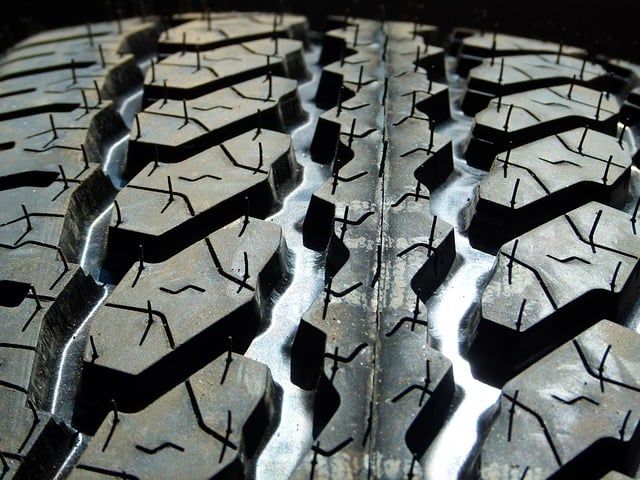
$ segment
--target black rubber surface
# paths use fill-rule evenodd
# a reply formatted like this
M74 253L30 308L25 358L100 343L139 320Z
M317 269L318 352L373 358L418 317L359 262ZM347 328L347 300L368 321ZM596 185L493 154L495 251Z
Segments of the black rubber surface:
M627 326L638 302L640 245L637 233L636 125L640 117L637 66L591 54L583 48L489 32L455 30L447 48L437 27L420 23L329 16L323 36L310 33L306 19L298 15L204 11L163 18L130 19L45 32L14 46L0 61L0 343L0 458L3 478L265 478L258 465L281 424L306 419L310 433L288 451L279 478L433 478L430 450L457 415L465 394L456 378L470 374L444 355L443 339L430 323L429 302L463 265L471 248L495 255L494 267L475 284L478 301L459 323L458 346L476 380L503 390L496 404L477 418L477 446L465 452L459 477L493 479L634 477L640 460L636 411L638 335ZM285 353L291 383L274 382L271 362L251 359L251 345L266 331L283 292L300 271L322 270L319 293L271 348ZM288 250L286 231L273 220L306 175L296 158L309 155L322 176L295 228L319 262L301 265ZM304 149L292 139L311 111L299 90L311 78L308 51L320 44L313 109L322 110ZM462 209L445 220L437 213L456 179L474 177L477 185ZM285 401L292 390L310 400L305 408ZM462 148L449 134L464 127L467 139ZM64 384L69 363L77 370L73 385ZM69 415L58 409L62 395L68 395ZM87 274L87 255L99 273Z

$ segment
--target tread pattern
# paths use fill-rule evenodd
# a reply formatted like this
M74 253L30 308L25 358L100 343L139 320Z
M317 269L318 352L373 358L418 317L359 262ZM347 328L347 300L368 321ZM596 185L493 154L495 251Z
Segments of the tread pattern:
M483 63L485 59L504 57L506 62L512 57L528 55L527 56L555 55L556 60L560 57L560 64L565 62L561 59L565 55L582 59L590 57L586 50L579 48L541 40L460 27L454 29L449 36L449 53L457 57L456 72L461 76L466 78L473 69ZM612 58L602 55L595 55L594 62L601 65L607 71L609 76L607 83L613 91L628 90L629 86L637 83L640 78L640 70L637 65L625 60L617 58Z
M160 57L147 72L144 103L149 106L134 119L124 174L130 182L119 192L112 208L108 238L107 263L118 284L92 318L84 355L81 390L75 405L74 425L92 437L71 477L117 476L126 478L163 477L243 478L250 475L263 437L272 427L275 411L273 382L267 367L237 355L247 350L265 316L267 300L275 287L285 282L287 250L280 227L255 217L267 217L296 179L298 170L289 136L279 132L304 118L297 94L297 81L273 73L304 78L307 71L300 51L306 38L306 21L296 16L262 16L257 14L208 14L203 18L186 15L172 19L180 24L164 31L159 40ZM184 33L180 54L162 55L176 50L172 39ZM235 58L218 68L216 58ZM151 428L146 427L150 418L163 418ZM193 59L199 68L188 65Z
M204 149L252 128L270 127L281 130L303 117L297 94L297 81L280 77L269 76L266 82L263 78L253 79L189 100L159 100L137 115L130 139L127 168L130 173L135 173L145 164L157 157L166 162L173 162L183 160Z
M145 478L249 478L277 468L259 454L275 431L279 450L293 402L304 410L313 429L287 466L292 478L424 478L433 467L428 449L446 421L462 418L477 382L462 370L457 396L452 363L442 353L456 336L431 339L427 304L443 280L456 292L467 260L480 256L465 244L498 254L482 297L480 310L455 320L466 345L450 357L484 382L504 389L495 411L478 418L478 446L456 473L484 478L612 478L635 474L640 460L638 420L634 415L636 335L602 317L623 325L639 294L637 214L629 196L636 132L640 67L559 44L461 28L450 35L457 66L444 54L436 26L329 16L320 59L323 69L311 114L323 109L310 144L299 148L309 131L297 84L310 78L305 65L309 43L306 19L296 15L204 11L148 21L126 20L46 32L16 45L0 62L0 197L7 206L0 216L0 410L13 412L0 419L0 477ZM278 341L274 374L280 383L282 355L291 355L291 382L280 393L269 372L270 354L248 349L288 294L289 262L298 256L299 239L315 251L302 253L325 263L325 287L301 318L296 334ZM296 252L290 256L279 223L299 208L319 177L327 180L314 193L303 224L286 226ZM484 174L458 162L459 153L469 165L488 171L466 210L442 205ZM319 163L289 201L283 201L301 179L293 144L304 157ZM459 149L444 133L460 138L460 107L475 119L468 141ZM77 263L82 263L107 283L100 289ZM452 69L468 79L460 105L449 106L465 82ZM464 230L455 232L439 212ZM463 240L455 268L456 240Z
M305 78L306 70L302 54L303 42L296 40L267 38L220 48L207 53L193 52L185 52L172 54L155 65L147 72L145 80L145 95L147 99L173 98L178 100L194 98L220 87L226 87L247 79L270 73L277 76L293 78Z
M488 107L477 114L471 136L465 154L468 164L488 171L494 158L498 153L550 135L574 128L586 127L610 134L615 135L620 105L613 95L577 85L543 88L498 98L491 101Z
M320 159L333 159L333 176L313 195L305 222L305 231L319 235L327 246L327 286L303 318L294 341L292 353L292 375L295 383L315 391L313 446L299 464L292 478L360 478L369 474L376 478L395 478L422 475L418 460L439 428L453 393L453 376L450 362L429 345L424 300L447 273L455 254L452 228L429 214L429 190L443 181L452 170L452 144L434 133L436 111L442 119L449 114L445 87L432 83L425 70L410 63L416 58L404 55L404 44L413 45L418 35L408 34L410 25L393 24L386 30L386 82L379 76L381 53L380 45L373 43L382 30L380 23L350 19L346 26L327 32L321 58L330 58L347 45L356 52L326 67L342 82L348 82L351 65L360 64L358 83L321 83L318 94L334 99L341 95L334 90L351 92L352 97L320 116L312 147ZM437 104L430 101L443 92L445 101ZM437 105L446 106L444 113Z
M112 261L122 264L131 264L138 257L141 245L147 261L156 262L165 260L211 232L242 216L266 217L287 191L287 187L296 177L297 167L289 136L275 131L254 129L178 163L149 163L115 198L118 205L113 213L109 233L109 249Z
M269 370L266 366L231 352L217 359L162 396L150 406L136 413L119 413L117 404L113 404L109 417L92 438L71 475L70 479L115 477L129 479L150 478L244 478L247 473L246 460L254 454L260 439L274 414L274 387Z
M507 241L552 219L590 201L598 201L618 208L623 206L627 197L632 163L630 147L626 141L585 128L572 130L531 142L498 155L494 161L487 176L481 181L476 198L469 208L475 209L469 232L472 245L494 251Z
M46 412L52 392L56 360L65 339L71 335L97 296L97 289L91 278L86 276L78 266L68 263L61 252L57 261L48 254L42 254L50 247L34 242L24 242L16 246L0 244L0 406L4 413L0 419L0 452L4 459L1 476L43 475L60 463L73 441L73 431Z
M630 355L637 335L602 318L622 324L638 296L636 222L637 208L630 214L614 209L627 207L633 150L625 140L628 125L634 124L633 92L620 110L620 102L637 83L637 69L625 62L600 56L589 56L577 49L535 41L473 31L459 31L452 36L454 48L458 48L458 73L469 78L461 106L466 114L475 115L475 123L465 154L468 164L488 171L469 207L473 215L468 233L472 246L497 253L495 265L482 296L478 317L470 324L468 354L474 375L484 382L503 387L496 418L491 421L488 435L482 442L477 474L483 479L540 478L617 478L612 469L635 475L639 457L635 421L622 404L632 402L633 384L620 379L633 370L634 361ZM618 131L618 118L626 125Z
M461 104L464 114L472 116L485 108L493 97L503 96L533 89L574 83L599 90L608 87L609 73L601 65L582 59L560 55L540 54L536 55L519 55L483 60L482 64L469 71L467 87Z
M536 39L520 37L496 32L467 31L462 33L458 52L457 73L465 78L471 69L481 63L485 58L496 57L505 57L517 55L538 54L547 54L566 55L581 58L586 56L586 51L580 48Z
M100 421L109 408L109 402L114 399L123 411L132 412L150 404L160 395L228 349L231 344L234 351L244 352L254 337L264 312L264 300L285 272L286 249L280 228L270 223L248 217L233 222L162 263L145 264L142 260L130 269L93 318L84 357L84 372L78 419L80 425L85 423L82 414L87 416L85 429L90 430L93 422Z
M0 104L0 120L4 120L0 139L2 162L0 177L2 199L8 206L0 218L0 242L14 244L25 240L36 241L60 247L70 261L78 261L81 232L100 204L112 192L112 187L99 168L90 164L102 162L110 145L127 131L113 101L140 83L142 76L135 59L147 53L156 28L154 23L141 24L127 21L117 25L105 24L48 32L31 38L13 48L0 65L0 90L2 97Z
M481 479L508 478L598 478L613 469L633 475L638 464L632 460L638 448L638 375L637 350L640 346L640 337L635 332L607 321L602 321L563 345L511 380L503 387L498 416L491 428L481 454ZM612 474L605 478L620 478Z
M307 22L305 17L291 14L243 13L238 12L218 13L202 12L174 16L180 24L164 31L159 40L159 50L161 54L183 51L210 50L232 44L268 37L297 39L303 41L307 41Z
M482 296L481 317L474 342L477 352L476 366L481 370L516 372L549 350L602 318L621 321L632 306L640 288L637 277L640 248L631 216L618 210L593 202L555 219L503 245L498 253L495 269Z
M127 130L117 110L119 99L142 81L142 75L136 63L155 48L155 22L141 23L132 20L51 31L30 38L12 48L0 63L0 157L0 197L5 207L0 217L0 378L0 410L5 413L0 421L2 478L43 478L57 471L74 443L76 432L51 413L51 402L55 395L55 371L64 346L97 300L99 292L93 280L84 274L77 264L83 232L113 188L98 164L104 159L111 144Z

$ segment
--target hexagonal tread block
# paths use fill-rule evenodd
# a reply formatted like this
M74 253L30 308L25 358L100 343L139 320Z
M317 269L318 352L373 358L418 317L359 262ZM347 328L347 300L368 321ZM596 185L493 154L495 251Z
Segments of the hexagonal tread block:
M192 375L185 381L164 394L150 405L135 414L118 412L118 404L114 402L109 416L90 440L71 475L71 479L111 476L130 478L200 478L204 479L245 478L251 470L250 462L273 419L275 410L275 389L269 369L264 365L239 355L229 352Z
M488 170L497 154L547 136L580 127L588 127L612 135L616 134L619 106L618 100L614 96L577 85L544 88L493 99L487 108L477 113L471 136L466 148L465 157L471 166Z
M157 158L165 162L173 162L181 160L234 136L253 128L269 127L281 130L304 117L297 93L297 81L274 76L267 79L259 78L246 81L191 100L159 100L137 115L130 138L127 168L129 174L135 174L147 163Z
M582 58L588 53L582 49L557 43L493 32L484 32L474 31L469 35L463 36L460 41L460 48L458 54L457 73L465 78L470 69L480 64L485 58L532 54L554 54L558 56L567 55Z
M253 41L219 48L212 51L178 53L172 54L150 68L147 72L145 80L145 98L152 101L163 98L180 100L194 98L248 79L264 75L266 81L270 71L275 76L294 78L304 78L307 74L302 52L304 44L297 40L281 39L277 42L273 39L261 39Z
M610 136L585 129L575 129L570 131L529 143L497 156L488 175L480 183L476 197L470 207L475 210L469 231L469 238L474 247L494 251L505 242L554 218L590 201L595 201L622 208L627 197L632 159L629 145Z
M499 412L483 445L480 460L480 477L487 480L497 478L599 478L614 469L633 476L640 460L638 400L640 369L637 358L640 338L637 333L608 321L602 321L535 363L505 385L499 403ZM604 477L610 479L628 477L611 473Z
M165 30L164 34L160 37L158 46L160 53L171 53L183 51L209 50L232 44L268 37L280 37L306 40L307 30L306 18L302 16L287 14L241 13L223 14L219 15L206 13L178 16L177 20L187 20L186 22Z
M494 384L499 384L524 368L533 361L602 318L621 321L634 303L640 289L639 274L640 242L637 235L635 217L607 206L593 202L574 210L543 225L502 246L499 252L491 278L482 295L480 319L472 338L471 354L473 367L481 377Z
M153 163L146 166L116 197L116 208L112 210L108 244L108 263L129 267L138 256L142 244L146 261L157 262L165 260L219 228L242 216L265 218L282 199L297 176L297 168L290 137L284 134L267 130L252 130L179 163Z
M264 299L285 274L286 247L279 226L250 217L230 224L164 262L157 264L140 263L130 269L92 320L85 354L82 388L75 417L80 428L91 431L107 412L110 399L115 399L119 407L126 412L136 411L147 405L228 348L242 353L252 340L262 319Z
M503 96L533 89L574 83L598 90L605 89L609 86L609 73L601 66L586 60L567 56L557 57L557 55L541 54L537 55L520 55L489 59L485 59L482 64L472 69L469 74L466 88L462 101L462 109L465 114L472 116L486 107L493 97Z

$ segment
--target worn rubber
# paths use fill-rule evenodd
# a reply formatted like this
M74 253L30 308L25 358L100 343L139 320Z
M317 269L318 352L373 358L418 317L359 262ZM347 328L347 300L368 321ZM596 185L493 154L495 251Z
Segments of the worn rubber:
M640 337L626 326L640 292L638 216L640 201L632 202L637 123L640 119L639 67L626 62L590 54L582 48L470 29L452 31L447 51L437 27L427 24L332 16L327 19L318 61L322 68L313 102L322 110L304 149L296 148L292 132L308 118L298 87L310 78L306 57L311 38L305 18L297 15L205 11L158 18L120 20L41 33L13 47L0 63L0 251L0 478L254 478L263 451L282 422L292 421L268 365L252 359L250 347L270 322L274 305L298 268L324 268L323 285L289 335L272 348L286 351L292 388L308 399L309 436L290 454L288 477L299 479L425 478L429 449L466 394L456 387L457 366L445 356L429 322L429 300L460 266L456 243L495 255L494 267L481 282L477 305L461 325L461 349L476 379L503 390L498 402L479 420L479 441L464 465L469 478L624 478L636 476L640 458L636 368ZM324 175L299 225L306 250L315 251L322 265L298 267L291 259L284 230L271 219L305 175L296 158L309 155ZM459 157L480 181L457 218L441 219L438 203L459 171ZM446 135L464 114L473 119L462 149ZM64 366L70 362L77 367L76 383L65 385ZM86 256L98 255L99 275L86 274ZM59 413L59 396L68 394L71 414ZM111 166L118 145L126 145L126 154ZM100 247L91 255L87 241Z

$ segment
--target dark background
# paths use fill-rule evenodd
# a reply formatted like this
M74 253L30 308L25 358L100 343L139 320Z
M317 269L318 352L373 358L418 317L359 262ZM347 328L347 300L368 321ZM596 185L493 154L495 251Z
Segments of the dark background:
M437 25L445 32L456 26L482 28L520 35L562 42L586 48L593 52L640 62L638 43L640 36L640 0L607 1L597 0L518 0L514 1L494 0L424 0L420 1L324 0L174 0L144 0L138 1L116 0L90 1L68 0L10 0L11 9L6 4L0 23L0 50L28 35L47 28L104 20L114 20L119 9L122 16L140 15L140 11L164 15L176 12L199 10L208 7L212 10L239 10L290 11L307 15L313 28L321 30L324 17L329 13L344 14L347 8L352 15L379 17L383 5L386 18L393 19L416 20Z

